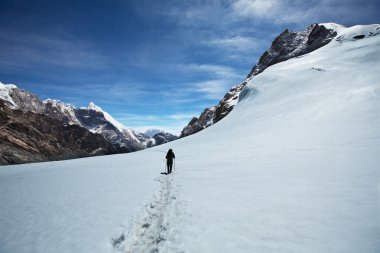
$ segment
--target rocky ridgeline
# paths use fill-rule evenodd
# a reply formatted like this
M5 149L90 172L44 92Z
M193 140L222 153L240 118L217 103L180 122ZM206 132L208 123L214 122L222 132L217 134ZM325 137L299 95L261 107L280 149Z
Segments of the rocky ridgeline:
M337 34L335 30L326 28L324 25L314 24L304 30L299 32L292 32L287 29L277 36L268 50L263 53L258 62L252 69L248 75L246 80L234 87L222 98L218 104L203 111L199 117L194 117L182 131L180 137L180 138L185 137L200 131L216 123L231 112L238 100L240 92L243 90L248 81L265 70L268 67L277 63L285 61L289 59L309 53L329 43Z
M1 122L2 134L0 146L1 164L6 164L65 159L95 155L131 152L158 145L177 139L177 136L161 132L151 137L125 127L114 119L106 112L91 102L88 107L78 109L71 105L58 100L49 99L42 102L37 96L14 85L5 85L0 82L0 99L2 107L2 116L4 120ZM24 120L21 125L12 125L12 129L8 127L14 119L24 119L22 113L25 117L35 120L30 122ZM50 129L51 131L40 132L42 126L42 130ZM41 136L47 138L40 142ZM59 129L61 133L55 132L54 129ZM21 130L25 130L23 135Z
M49 117L42 114L29 111L24 111L10 108L6 106L4 101L0 99L0 155L0 164L13 164L56 160L69 159L75 158L118 153L126 151L121 148L111 144L102 135L93 133L84 128L77 125L66 125L61 121Z

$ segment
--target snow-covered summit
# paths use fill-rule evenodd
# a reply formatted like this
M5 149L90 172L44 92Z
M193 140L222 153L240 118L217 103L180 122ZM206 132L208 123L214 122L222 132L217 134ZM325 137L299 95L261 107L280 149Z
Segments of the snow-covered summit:
M44 113L44 106L40 99L36 95L25 90L19 88L13 84L6 84L0 83L0 99L4 100L7 106L12 109L18 109L24 111L31 111L37 113Z
M90 101L87 107L88 110L92 110L103 113L104 117L113 125L120 131L122 131L127 128L121 123L115 119L108 113L101 108L102 107L97 106L94 102Z
M254 66L248 76L249 79L261 73L269 66L309 53L326 45L336 36L341 26L333 23L328 23L327 27L321 24L314 24L303 30L294 32L286 29L274 39L270 48L266 51L263 54L260 58L258 63Z
M335 23L331 22L327 22L329 23L319 23L320 26L323 26L327 28L328 29L333 30L339 33L341 30L346 28L346 27L340 24Z
M4 88L11 89L17 88L18 87L14 84L7 84L0 82L0 88Z
M75 113L76 109L74 105L66 103L60 100L50 98L43 101L43 102L45 106L45 115L59 120L64 122L66 124L72 125L74 124L82 126L80 122L77 118Z
M166 132L160 129L149 129L145 131L144 134L149 137L153 137L154 135L158 133L161 133Z
M88 110L93 110L101 112L105 112L101 109L103 108L101 108L94 103L95 102L90 101L87 107Z
M4 100L8 105L10 108L14 108L16 107L15 103L10 95L10 93L12 90L17 88L17 86L13 84L5 84L1 82L0 83L0 99Z
M54 106L59 107L57 106L64 107L74 109L75 109L77 108L73 105L69 103L66 103L62 101L61 100L48 98L49 99L46 99L42 102L45 104L49 103L53 105L51 106Z

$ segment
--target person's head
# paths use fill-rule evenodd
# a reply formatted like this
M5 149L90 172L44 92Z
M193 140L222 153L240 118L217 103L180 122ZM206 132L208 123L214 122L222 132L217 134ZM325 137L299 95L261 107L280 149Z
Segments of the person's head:
M169 151L170 153L173 152L172 149L169 149L168 153Z

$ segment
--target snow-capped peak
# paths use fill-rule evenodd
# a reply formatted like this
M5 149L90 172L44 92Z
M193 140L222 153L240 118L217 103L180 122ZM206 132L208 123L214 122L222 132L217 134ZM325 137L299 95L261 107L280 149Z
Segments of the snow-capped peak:
M110 122L113 125L120 131L123 132L124 128L125 129L127 128L121 123L115 119L108 113L104 111L101 107L97 106L94 102L90 101L87 107L88 110L92 110L103 113L104 116L106 120Z
M5 84L1 82L0 83L0 89L4 87L8 89L11 89L18 88L16 85L12 84Z
M43 103L45 104L49 103L53 105L51 106L57 107L59 106L65 108L75 109L76 107L74 105L66 103L60 100L48 98L49 99L44 100Z
M88 110L93 110L101 112L105 112L101 109L103 108L101 108L94 103L95 102L90 101L87 107Z
M11 90L16 89L17 87L16 85L12 84L5 84L1 82L0 83L0 99L1 99L9 103L11 108L14 108L16 106L15 103L10 95Z
M159 129L149 129L145 131L144 134L145 135L149 137L153 137L155 134L160 133L164 133L164 131Z
M335 23L331 23L332 22L328 23L320 23L319 25L326 27L328 29L336 31L338 33L342 30L346 28L345 26Z

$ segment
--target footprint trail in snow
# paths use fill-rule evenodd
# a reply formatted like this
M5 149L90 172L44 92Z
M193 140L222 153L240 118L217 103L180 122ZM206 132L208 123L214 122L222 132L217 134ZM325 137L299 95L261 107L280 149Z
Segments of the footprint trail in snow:
M161 176L156 179L160 185L159 189L153 196L150 202L145 207L140 216L135 221L128 231L124 231L120 236L112 239L112 243L115 250L122 252L182 252L179 250L180 242L180 235L178 233L173 225L174 222L179 222L180 206L183 204L177 200L178 194L177 186L173 182L172 176Z

